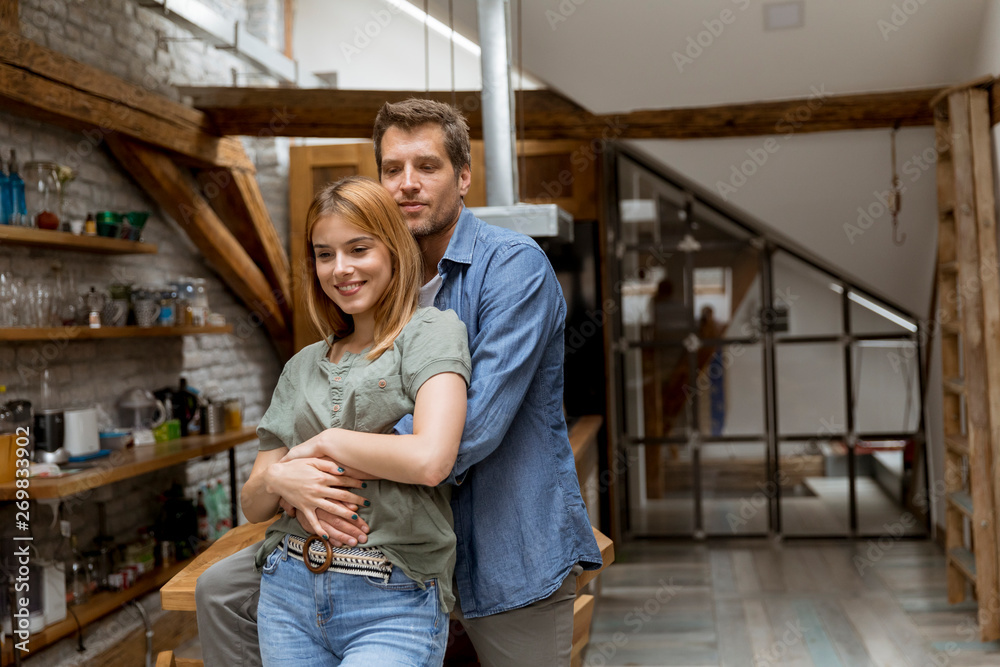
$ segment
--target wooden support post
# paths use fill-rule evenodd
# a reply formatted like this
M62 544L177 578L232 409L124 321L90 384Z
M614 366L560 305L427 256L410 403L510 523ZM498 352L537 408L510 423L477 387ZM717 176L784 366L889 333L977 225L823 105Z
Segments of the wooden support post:
M268 281L238 241L217 216L207 201L199 194L193 177L179 166L167 155L144 145L112 135L108 137L108 144L117 158L137 181L182 228L231 289L239 296L256 317L248 324L255 326L262 321L283 359L291 356L291 334L288 322Z
M991 473L991 419L1000 419L1000 415L990 415L988 364L996 356L987 347L998 342L989 338L996 335L996 325L992 320L998 315L992 306L985 306L984 279L980 257L980 235L976 219L975 178L972 163L969 91L959 91L948 97L948 114L951 126L955 197L954 204L955 231L961 304L964 363L964 383L966 400L972 518L973 551L975 556L974 574L977 596L982 600L994 601L998 585L996 530ZM1000 610L981 603L979 610L981 639L991 641L1000 638Z
M253 174L240 170L218 168L200 171L197 177L202 189L202 193L215 211L268 279L286 320L291 321L292 307L291 277L288 256L273 224L263 198L258 182Z
M992 505L994 521L1000 514L1000 480L997 476L1000 462L1000 282L998 278L1000 263L998 256L993 169L993 145L990 133L989 91L978 88L969 91L969 130L975 199L974 212L978 229L980 261L979 269L983 293L985 324L984 336L987 361L986 369L988 378L991 425L987 451L983 453L992 497L985 500ZM995 627L991 639L1000 638L1000 572L998 578L991 589L976 590L982 619L984 609ZM994 522L990 537L1000 571L1000 531Z

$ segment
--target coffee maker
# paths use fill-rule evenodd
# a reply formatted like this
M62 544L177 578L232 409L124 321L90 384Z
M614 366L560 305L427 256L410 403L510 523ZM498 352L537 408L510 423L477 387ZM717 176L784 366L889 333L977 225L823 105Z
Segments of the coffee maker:
M69 456L68 452L64 446L64 411L59 409L47 409L36 412L34 416L34 437L35 441L34 460L40 463L49 463L60 464L68 462Z
M51 375L51 369L44 368L41 375L41 397L34 413L34 436L35 442L34 461L41 463L62 464L68 462L69 453L64 446L64 410L60 407L61 403Z

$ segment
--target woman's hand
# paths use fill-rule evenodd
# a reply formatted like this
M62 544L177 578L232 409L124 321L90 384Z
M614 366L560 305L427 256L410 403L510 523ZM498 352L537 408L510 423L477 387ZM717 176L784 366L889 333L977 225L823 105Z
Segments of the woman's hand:
M337 463L336 448L337 435L342 429L332 428L326 430L290 449L281 460L288 461L307 458L326 459L336 463L336 474L343 476L337 486L357 488L363 488L363 480L376 478L376 477L356 468L348 468Z
M283 459L268 466L264 476L266 492L278 495L297 509L297 519L308 532L321 535L326 534L316 517L316 510L322 510L346 520L356 517L357 506L366 503L365 499L341 487L345 480L336 472L340 466L331 461L317 458L297 458L287 461Z

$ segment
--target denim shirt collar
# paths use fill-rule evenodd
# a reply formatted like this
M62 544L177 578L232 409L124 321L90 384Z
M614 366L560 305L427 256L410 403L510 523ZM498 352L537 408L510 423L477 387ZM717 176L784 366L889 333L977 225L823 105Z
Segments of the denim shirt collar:
M468 265L473 263L473 253L480 228L484 223L480 220L463 204L463 207L445 253L442 258L442 262L445 260ZM438 263L439 273L442 269L441 261Z

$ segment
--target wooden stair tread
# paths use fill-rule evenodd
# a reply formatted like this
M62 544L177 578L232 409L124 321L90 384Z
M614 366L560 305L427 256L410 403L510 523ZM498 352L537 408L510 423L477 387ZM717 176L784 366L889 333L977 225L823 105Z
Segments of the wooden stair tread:
M971 519L973 516L973 504L971 495L965 491L956 491L948 494L948 501L957 509Z
M944 441L945 447L949 452L963 456L969 456L969 438L965 435L955 435L948 435L944 436Z
M962 332L960 323L956 321L952 321L945 323L941 324L941 328L942 332L953 335L961 335Z
M953 547L948 554L948 562L953 565L967 577L971 582L975 583L977 575L975 557L971 551L963 547Z
M965 386L964 381L960 378L947 378L943 380L943 386L946 391L954 394L961 395L965 395Z

